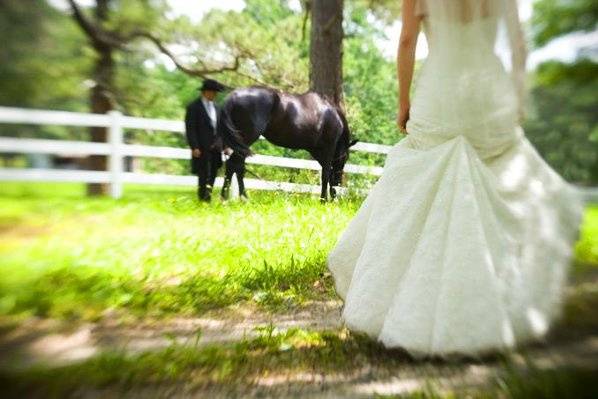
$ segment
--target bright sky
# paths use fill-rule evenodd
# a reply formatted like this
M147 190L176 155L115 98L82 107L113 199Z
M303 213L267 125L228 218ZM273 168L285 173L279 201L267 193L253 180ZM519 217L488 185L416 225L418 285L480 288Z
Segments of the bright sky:
M245 5L244 0L168 0L168 2L175 13L179 15L186 15L193 21L199 21L205 13L212 9L234 10L239 11L243 9Z

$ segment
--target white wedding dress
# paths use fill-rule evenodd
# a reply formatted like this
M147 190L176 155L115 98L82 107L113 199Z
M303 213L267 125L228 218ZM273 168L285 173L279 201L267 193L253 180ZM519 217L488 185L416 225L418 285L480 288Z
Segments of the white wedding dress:
M508 73L497 54L501 25L513 41L517 14L515 0L453 0L427 0L427 4L418 3L429 47L429 54L418 78L407 129L410 134L393 147L388 155L383 173L329 255L328 266L334 278L337 292L344 301L342 318L349 329L366 333L389 347L402 347L416 356L477 355L492 351L500 351L543 336L560 312L567 272L583 209L580 194L545 163L527 139L518 124L519 105L516 72ZM472 4L483 4L477 15ZM516 47L511 57L516 61Z

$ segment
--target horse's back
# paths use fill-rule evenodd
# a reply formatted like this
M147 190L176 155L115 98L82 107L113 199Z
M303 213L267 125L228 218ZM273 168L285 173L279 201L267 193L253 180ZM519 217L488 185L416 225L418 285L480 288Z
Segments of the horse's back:
M225 108L235 123L239 125L238 127L248 133L258 136L263 133L270 121L273 110L276 104L276 93L271 89L260 87L252 87L248 88L242 88L234 90L228 97L225 103Z

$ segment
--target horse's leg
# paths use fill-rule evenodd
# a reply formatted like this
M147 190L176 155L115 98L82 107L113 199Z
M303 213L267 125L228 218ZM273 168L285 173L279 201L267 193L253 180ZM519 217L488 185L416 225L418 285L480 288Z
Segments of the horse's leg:
M239 189L239 193L241 197L246 198L247 198L247 195L245 189L244 182L245 170L246 172L245 163L245 158L243 158L240 163L236 175L237 173L237 178Z
M320 200L323 202L327 202L327 194L329 182L330 182L332 169L330 161L326 161L321 163L322 167L322 183Z
M228 200L229 198L229 192L231 180L227 177L225 177L225 178L222 189L221 190L221 198L224 200Z
M225 200L228 200L230 196L230 187L232 179L233 172L230 167L230 166L228 162L230 161L227 161L225 169L225 176L223 185L221 193L221 198Z
M334 184L334 169L331 165L330 169L329 178L329 193L332 201L333 200L336 198L336 190L333 184Z

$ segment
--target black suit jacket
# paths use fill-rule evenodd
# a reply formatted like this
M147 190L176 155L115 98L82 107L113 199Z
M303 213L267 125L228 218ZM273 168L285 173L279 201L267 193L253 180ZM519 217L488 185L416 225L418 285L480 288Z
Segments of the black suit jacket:
M217 134L216 127L212 125L211 121L200 97L188 105L186 109L185 123L186 129L186 135L187 141L191 149L200 149L203 153L211 150L222 151L222 140ZM219 117L219 109L216 105L216 112Z
M197 174L209 164L205 162L209 162L211 168L218 169L222 166L222 161L220 155L222 148L222 139L218 136L216 128L212 123L204 106L200 97L188 105L186 109L185 122L187 142L191 149L200 149L202 154L199 158L192 158L191 167L192 173ZM219 108L215 106L217 115L219 117Z

